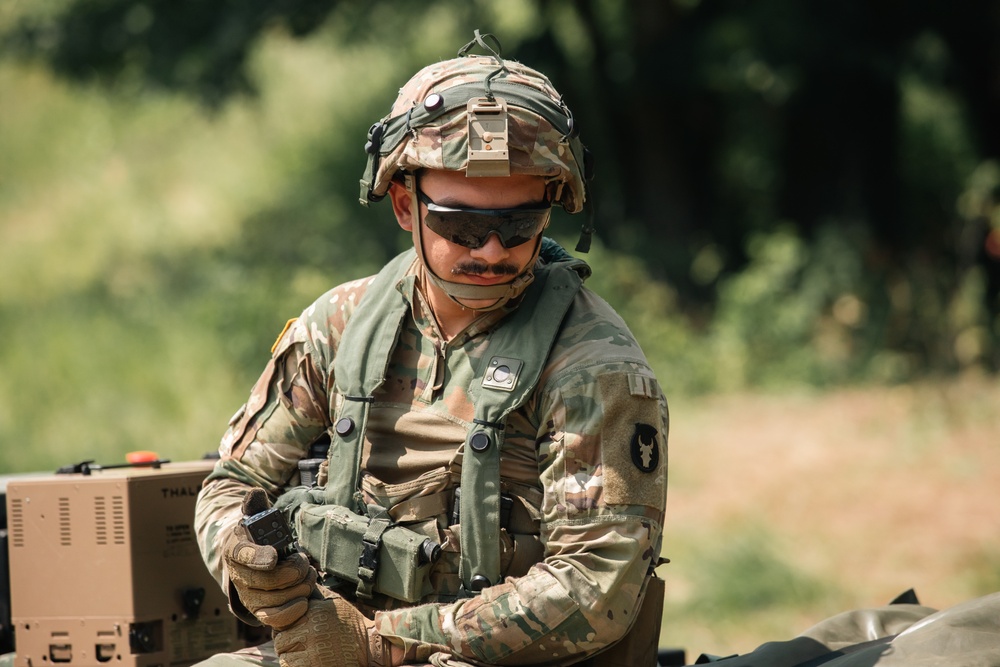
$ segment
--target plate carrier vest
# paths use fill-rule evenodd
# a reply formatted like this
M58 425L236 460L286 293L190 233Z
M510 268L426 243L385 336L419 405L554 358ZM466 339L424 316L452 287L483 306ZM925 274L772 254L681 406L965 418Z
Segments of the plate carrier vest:
M365 506L360 491L360 469L368 415L375 391L383 384L389 361L410 306L395 287L416 258L413 249L396 257L378 273L348 320L334 362L336 391L345 398L330 430L328 481L323 489L298 487L283 495L277 503L293 520L300 543L326 572L357 583L357 596L369 599L376 592L413 603L430 592L428 580L434 546L425 536L393 523L385 508L374 505ZM460 565L461 595L472 595L501 581L500 544L501 497L499 471L507 418L531 397L566 314L590 269L584 261L570 257L555 241L544 238L540 255L543 261L517 307L489 335L488 349L467 392L475 407L475 416L465 439L460 484Z

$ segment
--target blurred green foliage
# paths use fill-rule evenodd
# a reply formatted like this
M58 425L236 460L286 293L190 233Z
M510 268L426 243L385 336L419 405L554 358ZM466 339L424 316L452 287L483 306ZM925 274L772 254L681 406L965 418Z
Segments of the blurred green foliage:
M965 570L967 579L972 590L987 591L995 591L1000 590L1000 560L995 549L988 549L969 557Z
M689 662L693 662L702 651L723 655L748 652L765 641L786 640L824 618L846 609L845 582L828 580L809 571L797 563L794 548L763 525L751 522L741 524L713 525L714 530L675 541L670 548L671 564L660 569L667 585L667 601L664 610L661 645L687 648Z
M698 593L687 605L680 606L674 613L694 614L713 624L743 622L748 615L764 614L776 609L801 607L815 604L832 593L829 585L799 571L785 558L778 553L775 538L760 526L746 526L702 545L701 553L696 556L698 563L694 585Z
M408 243L385 204L366 209L356 204L365 132L388 108L399 85L420 65L453 55L477 27L499 34L506 54L548 72L571 104L599 161L594 189L599 229L590 284L624 314L671 395L770 387L896 380L978 366L995 372L1000 356L1000 262L988 253L991 232L1000 256L1000 139L994 122L1000 103L979 85L1000 70L990 3L971 1L947 15L917 1L900 17L885 2L742 2L562 0L440 0L414 5L326 0L203 3L169 0L15 0L0 6L0 333L0 472L52 467L83 457L116 462L130 449L153 449L170 458L189 458L213 450L229 416L244 399L284 322L333 284L372 272ZM552 234L572 248L580 221L561 215Z

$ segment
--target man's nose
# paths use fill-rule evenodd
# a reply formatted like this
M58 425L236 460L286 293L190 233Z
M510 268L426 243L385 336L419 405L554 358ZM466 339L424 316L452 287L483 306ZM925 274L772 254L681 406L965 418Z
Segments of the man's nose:
M498 234L494 232L489 235L486 242L479 248L471 250L471 256L476 259L491 265L496 264L506 259L510 254L501 242Z

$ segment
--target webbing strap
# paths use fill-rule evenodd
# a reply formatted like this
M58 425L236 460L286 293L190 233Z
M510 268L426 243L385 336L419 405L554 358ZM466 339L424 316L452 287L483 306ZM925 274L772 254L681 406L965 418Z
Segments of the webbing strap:
M362 539L362 551L359 561L356 595L363 599L372 599L374 592L374 587L380 563L380 550L382 542L382 535L394 524L385 509L371 503L368 507L370 521Z
M354 396L346 398L334 427L330 432L331 442L328 453L328 482L324 489L324 503L343 506L356 511L359 509L355 492L359 484L359 475L370 402L362 397Z
M468 389L476 411L474 425L467 436L462 458L460 513L461 549L460 575L465 593L470 594L500 582L500 556L500 456L504 444L506 420L509 414L527 401L536 387L550 350L560 329L563 318L583 282L576 270L545 270L539 272L534 283L526 291L524 300L512 316L492 334L488 354L484 356L476 378L485 378ZM524 360L523 371L510 391L497 388L485 382L491 363L508 355Z
M328 482L325 488L325 503L338 505L364 513L364 508L358 504L359 473L371 398L375 391L384 381L390 355L396 343L409 304L395 286L415 259L415 251L411 249L390 261L382 271L373 278L361 302L364 306L355 309L341 337L341 346L334 361L334 374L337 390L346 398L330 433Z

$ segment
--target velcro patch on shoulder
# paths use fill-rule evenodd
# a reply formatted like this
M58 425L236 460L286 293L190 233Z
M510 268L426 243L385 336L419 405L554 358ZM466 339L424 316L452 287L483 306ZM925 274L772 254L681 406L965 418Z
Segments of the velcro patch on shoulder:
M596 376L603 416L600 435L604 500L607 504L644 505L662 511L665 505L666 483L666 444L661 421L660 406L658 400L648 400L645 394L635 395L633 378L650 379L640 374L616 373L604 373Z
M658 381L654 378L649 376L636 373L627 373L629 393L634 396L658 399L661 393Z

